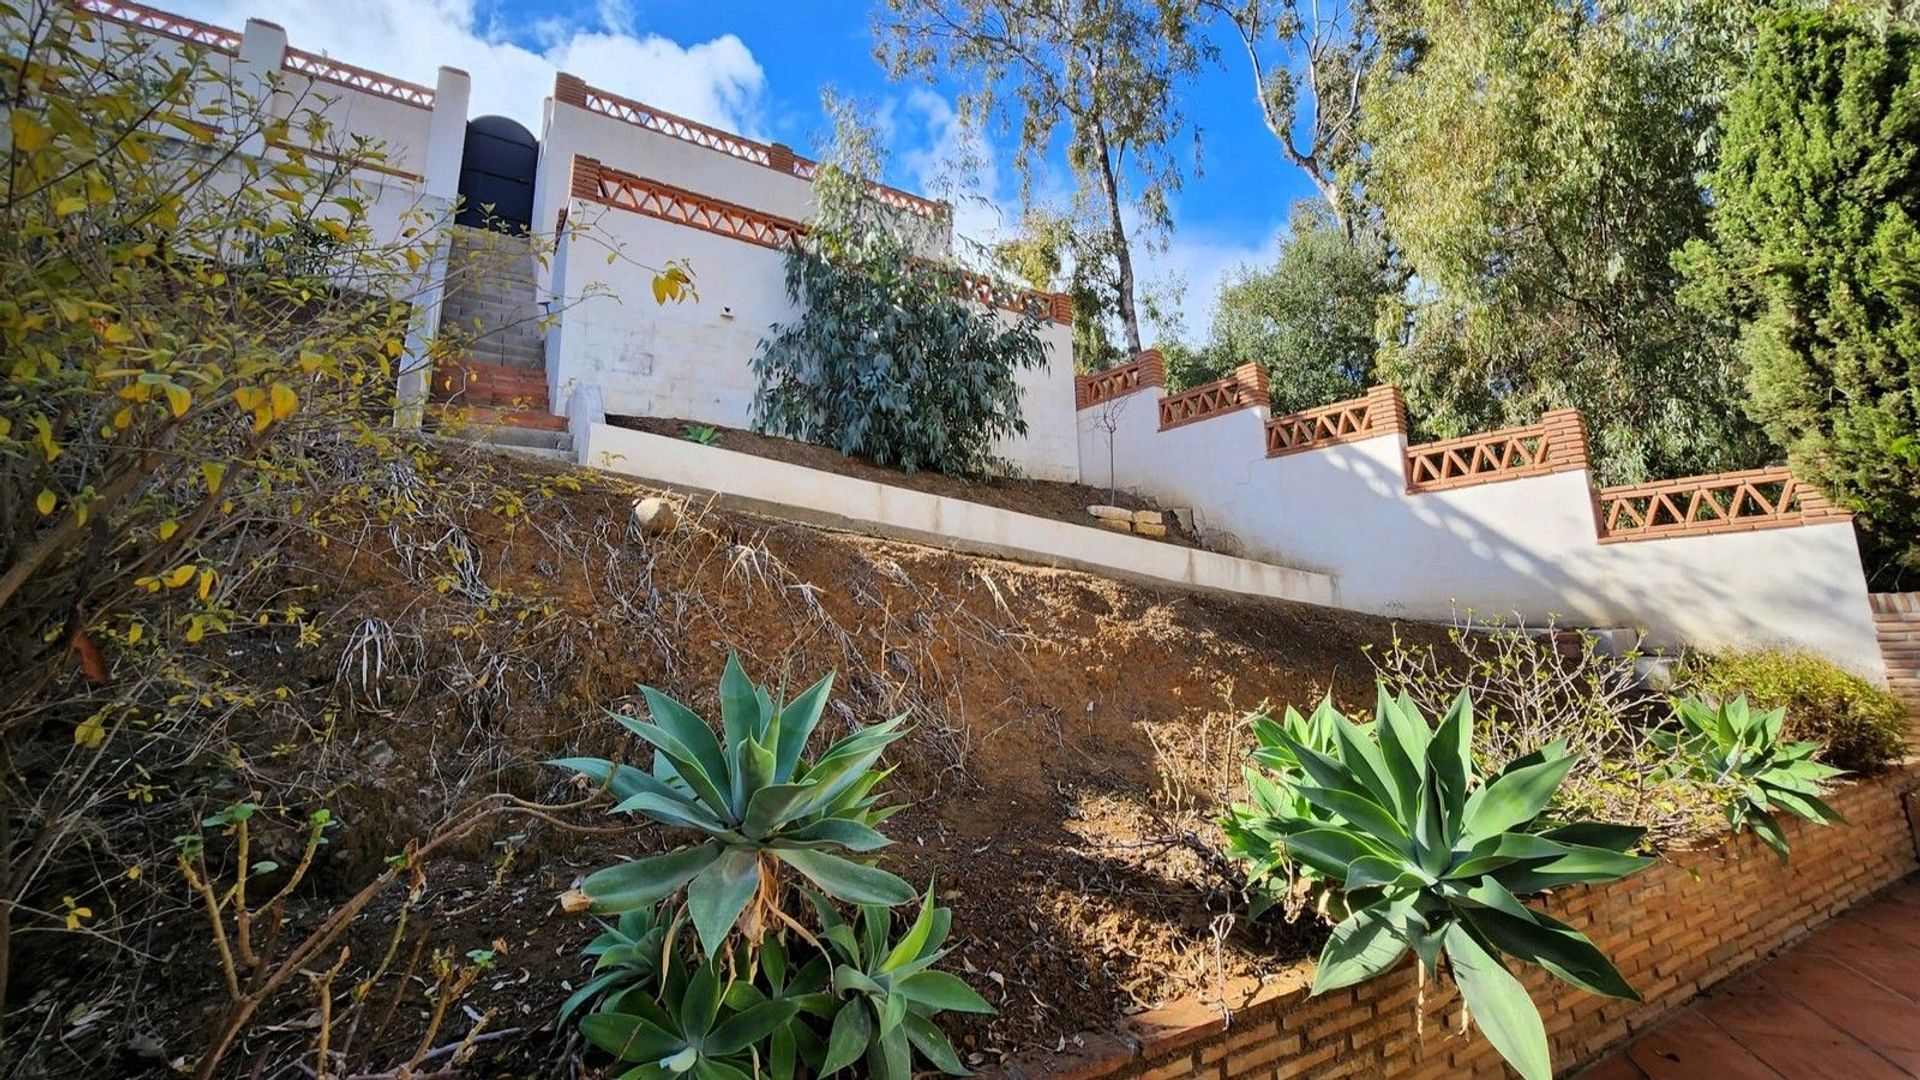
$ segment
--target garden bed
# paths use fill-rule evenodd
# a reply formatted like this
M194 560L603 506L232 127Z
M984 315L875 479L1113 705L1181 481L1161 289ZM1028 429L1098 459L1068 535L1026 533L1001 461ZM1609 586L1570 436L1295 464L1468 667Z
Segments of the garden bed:
M882 465L826 447L738 428L699 424L675 418L608 416L608 424L672 438L685 438L689 429L708 428L716 433L715 447L844 476L1084 526L1099 527L1087 508L1093 505L1112 505L1131 510L1164 510L1151 500L1123 492L1081 484L1013 477L971 480L927 470L908 471ZM1179 527L1168 513L1165 537L1141 537L1194 548L1204 547L1197 538Z

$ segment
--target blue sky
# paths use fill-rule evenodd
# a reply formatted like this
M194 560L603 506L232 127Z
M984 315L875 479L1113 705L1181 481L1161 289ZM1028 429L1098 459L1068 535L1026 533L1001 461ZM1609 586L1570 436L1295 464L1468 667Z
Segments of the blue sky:
M710 123L812 152L826 129L819 91L829 84L885 118L892 183L923 191L941 174L953 138L952 101L964 86L943 72L934 83L890 84L873 58L869 0L468 0L147 0L161 7L237 28L250 16L280 22L294 45L428 84L442 63L463 68L474 76L474 112L507 112L537 130L539 110L556 68L565 68L592 83ZM1189 339L1203 339L1220 274L1237 263L1270 260L1292 201L1312 195L1304 178L1285 161L1258 118L1244 61L1235 49L1183 91L1185 113L1201 129L1203 173L1190 178L1174 202L1175 230L1166 251L1136 255L1148 283L1186 282L1177 302ZM1018 212L1011 146L988 146L989 167L957 214L961 231L981 235ZM1042 190L1066 185L1059 165Z

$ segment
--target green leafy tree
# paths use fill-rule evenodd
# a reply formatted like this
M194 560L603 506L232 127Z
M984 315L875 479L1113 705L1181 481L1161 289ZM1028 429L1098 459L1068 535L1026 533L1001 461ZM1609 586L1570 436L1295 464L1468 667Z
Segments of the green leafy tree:
M1096 232L1082 243L1099 251L1100 285L1118 316L1129 356L1142 348L1133 245L1164 236L1171 227L1169 195L1181 185L1182 171L1171 146L1187 125L1175 90L1209 53L1192 29L1193 8L1168 0L889 0L875 24L879 57L892 77L933 78L945 72L974 80L975 88L962 102L975 123L984 127L991 116L1018 133L1017 166L1030 204L1035 176L1045 168L1061 125L1066 125L1065 151L1081 208L1098 208ZM1130 231L1126 211L1135 211L1140 225Z
M1363 103L1368 188L1415 289L1406 340L1388 351L1382 371L1406 391L1414 419L1433 437L1534 421L1546 408L1579 407L1587 414L1602 482L1705 472L1764 463L1770 447L1739 406L1744 390L1724 326L1679 303L1673 254L1706 227L1707 202L1696 179L1712 162L1714 125L1725 73L1748 35L1742 6L1615 0L1588 4L1551 0L1409 0L1381 22L1382 56Z
M1045 313L1024 291L923 256L932 247L925 220L880 204L869 191L881 169L871 133L848 109L837 108L837 145L813 181L818 213L786 255L785 288L802 313L798 319L774 327L751 362L758 381L753 420L758 429L828 446L910 471L927 468L958 475L983 475L1005 468L992 449L995 439L1026 434L1016 373L1047 361L1039 332Z
M1861 13L1792 10L1769 16L1744 78L1728 102L1720 161L1710 181L1715 195L1712 235L1690 247L1686 262L1700 306L1737 323L1751 416L1788 450L1794 470L1864 517L1876 562L1898 562L1920 572L1920 456L1910 451L1920 437L1920 110L1920 36L1910 26L1879 30Z
M1364 228L1349 239L1333 212L1316 203L1299 203L1294 208L1290 232L1275 263L1267 268L1241 267L1224 286L1216 301L1207 358L1216 378L1242 363L1258 363L1268 370L1274 411L1289 412L1359 396L1373 379L1377 321L1382 303L1391 296L1391 287L1383 273L1384 251L1378 237Z
M1042 291L1065 291L1073 303L1073 345L1075 368L1085 371L1099 371L1131 359L1113 340L1109 327L1113 299L1098 284L1111 278L1110 257L1103 247L1098 229L1085 228L1072 215L1034 208L1023 214L1019 235L996 244L992 253L997 263L1011 275Z

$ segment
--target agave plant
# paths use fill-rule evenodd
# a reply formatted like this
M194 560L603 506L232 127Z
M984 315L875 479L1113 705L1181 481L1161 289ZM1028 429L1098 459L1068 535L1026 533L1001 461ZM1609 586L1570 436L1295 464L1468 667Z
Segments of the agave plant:
M823 939L833 960L832 989L840 996L833 1009L825 1056L817 1070L827 1076L864 1059L864 1074L877 1080L911 1080L913 1050L949 1075L968 1075L948 1039L930 1020L938 1012L994 1013L994 1009L957 976L931 968L947 952L942 947L951 930L951 910L935 906L931 886L911 927L896 941L890 939L891 911L881 906L863 905L854 921L845 920L823 898L809 892L820 919Z
M570 758L550 763L585 774L620 800L612 810L705 834L700 843L600 870L586 878L581 888L593 911L613 915L650 906L685 887L687 909L707 956L714 957L737 924L746 940L759 941L762 929L778 918L783 868L795 871L828 896L847 903L892 906L912 900L914 889L897 876L857 859L890 843L875 827L899 807L882 807L873 790L888 773L872 767L886 747L903 734L903 716L868 727L833 744L818 759L808 762L803 753L822 716L833 677L831 673L783 705L749 680L736 657L730 656L720 684L721 736L688 707L650 687L641 688L652 722L616 714L613 718L655 750L650 770L600 759Z
M1673 702L1681 731L1656 733L1654 739L1664 748L1678 751L1687 762L1692 778L1723 789L1733 789L1725 810L1735 832L1749 827L1785 861L1789 858L1789 845L1776 814L1782 810L1822 825L1844 820L1819 797L1826 783L1845 771L1812 759L1823 747L1817 742L1781 742L1785 710L1753 711L1744 695L1715 706L1690 697Z
M604 930L586 946L581 955L595 961L592 977L562 1003L558 1019L561 1025L580 1007L601 994L618 994L634 989L650 990L657 987L668 929L660 920L658 908L646 907L621 914L614 924L602 924Z
M1478 777L1471 757L1472 703L1463 693L1435 730L1406 697L1391 700L1384 694L1372 732L1333 714L1333 749L1327 753L1281 731L1277 739L1298 764L1302 778L1287 789L1292 798L1269 800L1248 825L1275 839L1288 856L1342 890L1345 910L1320 958L1313 991L1317 995L1391 971L1411 951L1426 971L1449 970L1472 1016L1497 1050L1526 1080L1548 1080L1551 1069L1544 1026L1523 985L1506 967L1502 956L1533 963L1589 992L1637 1000L1637 995L1603 954L1580 932L1520 902L1520 897L1563 885L1614 880L1642 869L1650 860L1626 854L1642 837L1639 829L1591 823L1548 825L1540 820L1573 760L1556 744L1514 761L1493 778Z
M580 1028L590 1043L635 1067L619 1074L617 1080L662 1080L687 1074L697 1080L747 1080L762 1073L754 1048L791 1022L798 1010L798 1002L786 997L765 997L738 1010L731 1006L733 980L724 973L718 960L708 958L690 973L685 962L670 945L664 952L658 1000L652 988L638 987L608 999L602 1009L584 1017Z

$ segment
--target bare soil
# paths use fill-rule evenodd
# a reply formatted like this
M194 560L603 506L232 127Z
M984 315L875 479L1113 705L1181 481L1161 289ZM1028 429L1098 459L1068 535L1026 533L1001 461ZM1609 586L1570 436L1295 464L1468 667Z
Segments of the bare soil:
M1441 630L1300 604L1162 589L723 512L687 513L667 536L631 532L629 504L644 488L481 455L436 467L434 482L464 492L441 519L369 523L286 553L279 586L308 609L316 633L296 646L286 628L237 626L230 644L263 696L283 687L285 706L252 713L232 735L233 774L206 782L205 805L264 791L292 816L326 804L344 821L287 917L288 942L380 871L383 859L478 795L498 790L558 802L577 795L567 775L540 762L575 753L644 760L606 710L639 710L637 686L650 683L711 716L726 651L737 649L754 677L795 686L838 671L828 738L905 711L914 731L890 752L894 796L912 806L889 822L888 864L911 880L931 881L956 914L953 967L1000 1009L947 1027L975 1065L1112 1026L1120 1016L1310 955L1320 932L1274 917L1250 924L1213 822L1240 785L1247 712L1266 703L1371 702L1372 670L1362 650L1399 634L1445 646ZM455 1041L475 1016L521 1031L485 1044L471 1075L597 1075L574 1033L552 1031L554 1010L585 971L576 954L596 927L559 911L555 898L591 870L677 841L662 827L584 839L536 821L517 821L475 838L429 867L391 970L374 984L376 1002L403 984L403 961L424 933L428 950L504 949L438 1038ZM165 903L138 951L75 948L66 935L55 953L20 946L15 973L51 1033L85 1002L108 1008L120 1035L49 1056L41 1075L165 1075L164 1060L193 1052L225 1000L205 926L162 861L136 885ZM283 1062L311 1037L315 1000L298 979L232 1061L241 1076L257 1061ZM391 941L404 896L395 888L354 928L343 987L371 973ZM401 1062L423 1035L425 1010L415 1001L379 1036ZM371 617L393 631L371 678L353 636ZM464 585L445 538L459 531L478 553L478 589ZM1015 507L1083 507L1086 490L1059 485Z
M719 435L713 446L837 474L1088 527L1098 528L1087 507L1102 504L1133 510L1165 510L1149 498L1082 484L1011 477L972 480L927 470L906 471L840 452L832 448L738 428L700 424L677 418L608 416L608 423L653 434L683 439L691 428L712 427ZM1171 514L1167 514L1168 535L1156 540L1191 547L1203 547L1193 535L1180 529Z

